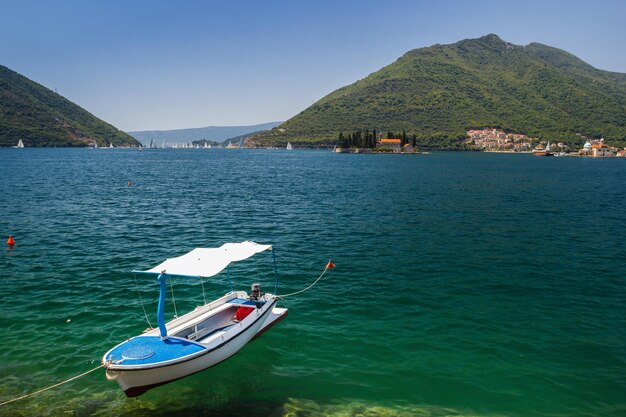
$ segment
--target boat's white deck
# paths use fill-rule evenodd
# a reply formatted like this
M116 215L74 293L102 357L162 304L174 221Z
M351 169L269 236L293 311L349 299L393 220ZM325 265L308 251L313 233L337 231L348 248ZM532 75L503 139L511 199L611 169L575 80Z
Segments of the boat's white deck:
M206 312L199 314L187 321L180 322L174 327L168 329L168 333L174 336L186 338L186 339L207 344L223 335L227 330L238 322L234 319L236 310L240 307L252 307L257 305L257 302L241 298L234 298L214 308L209 305L201 307L201 309L206 309Z

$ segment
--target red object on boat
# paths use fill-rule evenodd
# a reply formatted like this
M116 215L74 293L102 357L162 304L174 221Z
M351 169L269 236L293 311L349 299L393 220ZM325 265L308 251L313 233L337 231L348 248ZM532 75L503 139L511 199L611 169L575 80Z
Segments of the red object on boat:
M243 306L238 308L235 314L235 316L236 320L241 321L247 317L254 309L253 307L243 307Z
M9 237L7 241L7 245L9 246L13 246L15 243L14 239L13 239L12 235L9 235Z
M327 269L332 269L335 267L335 263L334 265L331 260L329 260L326 266Z

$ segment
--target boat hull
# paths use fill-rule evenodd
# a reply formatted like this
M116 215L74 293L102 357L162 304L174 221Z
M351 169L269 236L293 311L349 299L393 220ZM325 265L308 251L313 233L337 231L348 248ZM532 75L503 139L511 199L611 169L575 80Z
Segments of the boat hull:
M219 344L209 347L203 352L191 358L174 363L169 363L162 366L146 368L130 368L126 369L122 366L108 366L106 372L107 379L116 381L128 397L136 397L153 388L199 372L214 366L231 357L250 341L283 319L288 310L274 307L276 300L260 309L258 318L249 326L240 332L222 335Z
M272 327L280 322L286 318L288 314L288 310L285 308L280 308L274 307L268 318L263 325L259 330L253 337L251 340L255 340L263 334Z

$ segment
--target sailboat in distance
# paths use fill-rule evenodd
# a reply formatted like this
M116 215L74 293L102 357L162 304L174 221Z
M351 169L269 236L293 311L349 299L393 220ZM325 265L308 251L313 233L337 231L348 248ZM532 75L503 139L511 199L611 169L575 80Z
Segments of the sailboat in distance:
M19 139L19 140L16 146L13 147L15 148L24 148L24 144L22 140L23 139Z

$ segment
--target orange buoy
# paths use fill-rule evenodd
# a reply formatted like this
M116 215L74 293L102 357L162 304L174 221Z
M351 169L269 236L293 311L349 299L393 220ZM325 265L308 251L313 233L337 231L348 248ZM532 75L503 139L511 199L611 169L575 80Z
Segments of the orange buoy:
M13 246L15 243L14 239L13 239L12 235L9 235L7 242L8 247L9 246Z
M326 266L327 269L332 269L335 267L335 263L334 265L331 260L329 260Z

